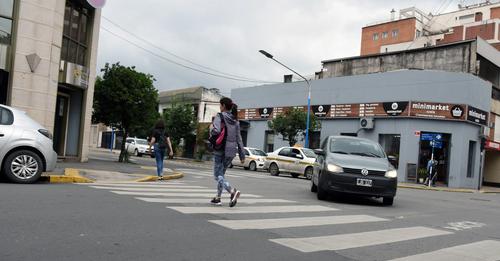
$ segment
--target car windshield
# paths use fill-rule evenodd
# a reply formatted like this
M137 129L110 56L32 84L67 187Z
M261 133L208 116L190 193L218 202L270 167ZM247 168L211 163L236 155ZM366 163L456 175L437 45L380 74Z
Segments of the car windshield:
M141 140L137 139L139 140L136 140L136 143L140 145L148 145L147 140L139 139Z
M369 157L385 158L385 154L382 150L379 144L369 141L363 140L349 139L345 139L339 138L341 139L333 139L330 148L330 152L340 154L348 154Z
M315 152L313 150L309 149L302 149L302 150L306 157L311 158L316 158L317 156Z
M261 156L267 156L267 154L261 150L255 149L250 149L250 151L252 155Z

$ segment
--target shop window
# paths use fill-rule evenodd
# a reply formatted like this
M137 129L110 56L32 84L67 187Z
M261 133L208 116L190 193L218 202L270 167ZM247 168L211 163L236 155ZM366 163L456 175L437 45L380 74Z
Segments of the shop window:
M89 32L90 20L89 10L81 4L77 2L66 2L63 32L63 42L62 46L61 59L65 61L81 65L86 66L87 62L86 61L89 36L88 37Z
M401 135L399 134L380 134L379 137L379 142L382 146L384 150L387 155L389 160L393 166L397 169L398 169L399 165L400 147Z

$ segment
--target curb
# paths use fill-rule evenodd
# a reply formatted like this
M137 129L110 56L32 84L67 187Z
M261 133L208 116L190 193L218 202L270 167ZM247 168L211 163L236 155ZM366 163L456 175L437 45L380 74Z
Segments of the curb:
M473 193L478 192L477 190L465 189L444 188L434 187L430 187L422 185L422 186L409 185L403 184L398 184L398 188L404 188L422 190L440 191L449 192L454 192L469 193Z
M65 183L93 183L94 181L90 179L83 177L79 175L79 170L70 168L66 168L64 171L64 175L52 175L42 176L39 181L45 181L45 182L62 184Z
M165 175L163 176L163 180L179 179L184 177L184 174L181 172L174 172L173 174ZM147 182L158 181L158 177L156 176L147 176L145 177L134 181L137 182Z

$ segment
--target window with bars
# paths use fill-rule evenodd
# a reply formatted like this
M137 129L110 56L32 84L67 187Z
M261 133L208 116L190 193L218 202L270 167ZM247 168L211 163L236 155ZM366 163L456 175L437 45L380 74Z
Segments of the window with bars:
M71 2L67 1L66 3L64 20L63 37L61 55L61 59L65 61L85 66L87 65L88 39L90 18L91 18L90 10L78 2Z

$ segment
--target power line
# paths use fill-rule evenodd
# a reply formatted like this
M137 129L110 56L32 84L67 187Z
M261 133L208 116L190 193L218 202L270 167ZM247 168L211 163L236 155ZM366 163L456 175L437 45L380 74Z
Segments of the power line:
M199 64L175 54L131 32L114 22L107 18L103 16L104 19L121 30L141 41L176 58L189 63L196 66L215 72L213 73L202 70L185 65L172 60L162 56L162 59L166 60L179 66L189 69L194 70L198 72L208 74L212 76L225 78L227 79L259 83L277 83L277 82L261 80L246 77L227 73L218 70ZM133 45L150 53L156 56L161 56L149 50L144 50L147 49L134 43L112 32L108 29L102 26L103 29L117 37L122 39Z

